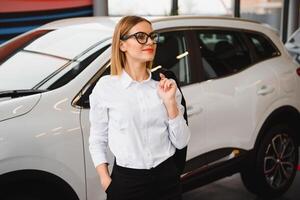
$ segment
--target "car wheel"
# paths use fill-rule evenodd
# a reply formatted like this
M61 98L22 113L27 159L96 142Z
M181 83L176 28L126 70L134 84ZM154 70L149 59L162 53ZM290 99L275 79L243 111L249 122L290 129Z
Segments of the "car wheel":
M3 200L20 200L18 199L27 200L50 200L49 195L49 193L46 193L42 194L36 193L29 191L25 192L21 191L15 191L15 193L12 193L7 195L3 197Z
M244 184L249 191L262 197L268 198L272 198L280 196L285 192L286 192L292 183L296 174L298 162L298 148L297 143L295 139L295 131L289 126L285 124L281 124L268 129L261 142L257 149L255 149L254 157L251 162L245 168L241 173L241 177Z
M11 192L7 194L2 198L0 199L7 200L21 200L19 199L26 200L44 200L57 199L61 199L60 197L54 194L55 192L50 193L49 191L37 191L39 192L33 191L16 190L13 192Z
M74 198L70 198L68 195L68 191L65 191L64 193L54 186L52 185L46 185L42 183L44 182L37 182L35 183L29 182L24 181L13 184L12 184L5 188L5 190L1 195L1 200L21 200L19 199L26 200L77 200Z

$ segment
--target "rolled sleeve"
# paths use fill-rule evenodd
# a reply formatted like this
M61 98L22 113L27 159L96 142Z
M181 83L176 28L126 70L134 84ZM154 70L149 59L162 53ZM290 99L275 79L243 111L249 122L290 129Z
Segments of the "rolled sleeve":
M98 89L95 87L92 93L89 97L90 105L90 110L89 115L90 125L89 148L90 153L95 167L103 163L108 163L107 153L108 145L108 110L104 103L99 94L97 94L99 87Z
M185 109L183 105L181 103L182 95L178 88L177 87L176 94L176 99L177 107L179 111L178 115L175 118L171 119L169 118L168 122L169 124L169 136L172 143L177 149L181 149L185 147L188 143L190 138L190 131L187 125L186 121L183 116L184 110Z

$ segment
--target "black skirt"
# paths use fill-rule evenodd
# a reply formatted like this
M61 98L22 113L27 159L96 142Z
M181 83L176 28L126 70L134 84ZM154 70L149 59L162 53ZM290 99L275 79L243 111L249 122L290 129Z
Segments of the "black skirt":
M112 177L112 181L106 190L107 196L107 200L182 200L182 192L180 180L180 176L174 162L172 156L165 161L160 164L156 167L151 169L135 169L118 166L115 162L111 176Z

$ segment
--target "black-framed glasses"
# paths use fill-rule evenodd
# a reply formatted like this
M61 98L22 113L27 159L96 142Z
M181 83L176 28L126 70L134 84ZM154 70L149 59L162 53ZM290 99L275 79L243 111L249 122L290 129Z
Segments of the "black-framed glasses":
M136 33L129 35L125 35L120 38L122 40L126 40L132 37L136 37L134 38L136 39L138 43L142 44L146 44L148 41L149 36L150 38L155 44L159 42L159 34L156 32L152 32L148 34L144 32L136 32Z

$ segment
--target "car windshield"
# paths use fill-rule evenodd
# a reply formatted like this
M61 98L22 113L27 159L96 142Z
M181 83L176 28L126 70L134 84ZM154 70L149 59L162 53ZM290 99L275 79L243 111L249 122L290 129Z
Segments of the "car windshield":
M100 24L94 23L89 24L77 25L73 25L55 30L43 35L42 37L36 39L36 40L25 47L24 50L42 53L42 54L53 55L69 59L75 59L89 49L100 43L104 40L110 39L113 31Z
M89 24L78 27L79 26L71 26L55 30L38 30L30 32L14 39L0 46L0 91L38 89L39 86L53 77L58 78L56 75L58 74L62 76L73 68L77 69L75 76L80 73L83 69L78 70L77 67L86 68L77 59L106 40L111 37L111 32L107 30L101 25L93 25Z
M9 59L0 66L0 91L10 90L29 89L33 88L43 80L54 72L65 66L69 61L69 60L46 55L33 53L25 51L20 51L15 54Z

